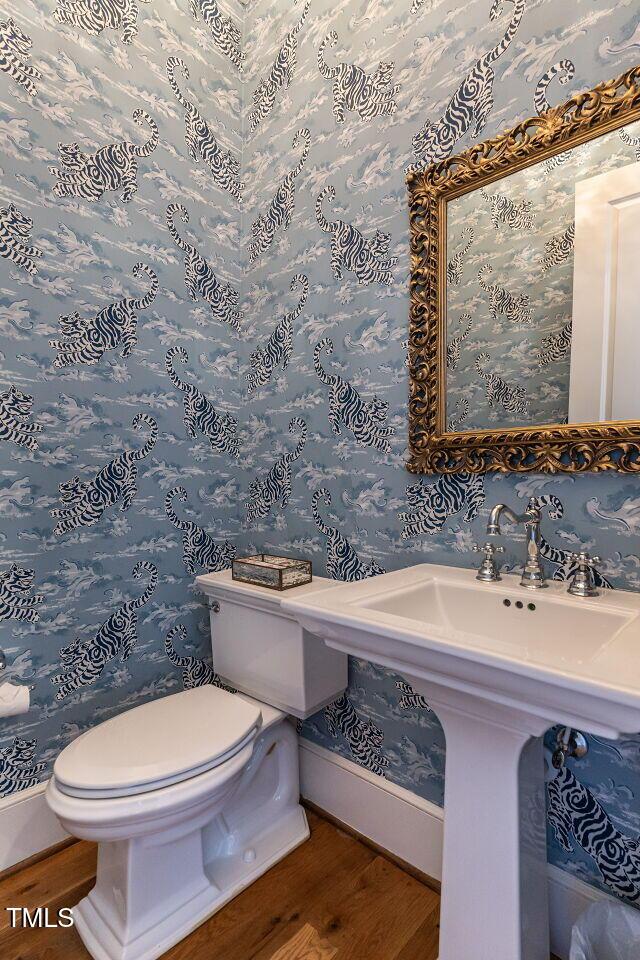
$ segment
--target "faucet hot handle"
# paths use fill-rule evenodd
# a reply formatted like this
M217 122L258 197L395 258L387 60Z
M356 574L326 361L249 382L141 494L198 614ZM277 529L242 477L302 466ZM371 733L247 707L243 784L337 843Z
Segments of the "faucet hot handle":
M500 581L501 577L495 559L496 554L504 553L504 546L498 546L488 541L481 547L475 543L473 547L473 552L479 553L483 553L483 559L475 578L484 582L493 582Z
M589 553L585 548L583 550L569 554L570 559L577 562L579 566L593 567L597 564L601 562L601 558L598 556L591 557Z
M594 597L599 595L599 592L595 586L593 572L595 565L601 562L601 558L597 556L591 557L587 550L583 549L581 551L572 553L569 556L570 560L574 561L577 565L570 585L568 591L571 595L583 597Z
M583 560L591 565L601 562L601 558L599 556L595 556L591 557L587 551L583 549L578 555L579 559Z
M504 547L495 544L489 541L487 541L481 546L474 544L473 548L473 552L483 552L489 555L492 555L496 553L504 553Z

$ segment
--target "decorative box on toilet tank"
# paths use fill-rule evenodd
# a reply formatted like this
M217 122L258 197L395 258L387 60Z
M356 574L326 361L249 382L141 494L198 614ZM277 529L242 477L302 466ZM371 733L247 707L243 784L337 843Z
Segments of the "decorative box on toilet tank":
M347 686L347 655L329 648L319 638L308 633L281 606L283 597L289 598L335 586L334 582L325 578L314 578L313 582L282 592L232 579L231 570L196 577L196 586L206 595L209 606L214 670L227 683L241 692L280 709L300 719L308 717L324 706L338 698Z
M312 564L308 560L288 558L266 554L258 554L253 556L235 559L232 564L232 579L278 590L288 590L296 586L301 586L312 582Z

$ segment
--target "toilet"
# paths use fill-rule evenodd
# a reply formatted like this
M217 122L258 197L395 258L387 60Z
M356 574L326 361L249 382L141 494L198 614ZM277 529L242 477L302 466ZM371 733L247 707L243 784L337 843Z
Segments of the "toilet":
M328 588L332 581L317 578L310 584L281 592L233 581L230 571L197 577L196 585L207 598L210 612L213 660L216 671L237 694L209 684L145 703L96 726L72 742L58 755L46 793L48 804L70 835L99 843L96 885L73 910L75 926L90 954L97 960L151 960L157 958L310 836L305 813L299 801L298 742L293 718L303 719L337 698L347 686L347 658L307 633L281 607L281 599Z

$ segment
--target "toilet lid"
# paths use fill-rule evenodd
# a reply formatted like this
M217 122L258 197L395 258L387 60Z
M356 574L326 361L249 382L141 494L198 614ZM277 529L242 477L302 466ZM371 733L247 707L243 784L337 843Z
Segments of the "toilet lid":
M254 738L262 723L262 715L258 705L212 685L205 685L138 706L100 724L80 736L61 752L54 764L54 775L60 791L73 796L100 798L124 796L146 792L188 779L226 762Z

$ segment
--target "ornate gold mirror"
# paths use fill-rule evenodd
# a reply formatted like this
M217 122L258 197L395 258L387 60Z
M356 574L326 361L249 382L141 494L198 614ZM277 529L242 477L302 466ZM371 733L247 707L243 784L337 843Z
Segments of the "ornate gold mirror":
M640 471L640 70L640 66L457 155L409 175L412 265L410 323L410 471L417 473L472 471Z

